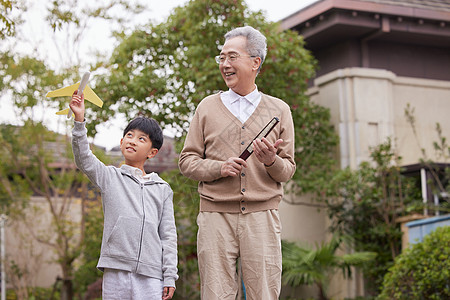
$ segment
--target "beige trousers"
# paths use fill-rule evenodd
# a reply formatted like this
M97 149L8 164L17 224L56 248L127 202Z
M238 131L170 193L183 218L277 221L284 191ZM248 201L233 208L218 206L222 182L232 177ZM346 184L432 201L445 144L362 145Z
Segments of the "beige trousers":
M235 300L238 292L239 285L241 281L237 274L237 259L240 258L242 269L242 275L245 287L247 300L277 300L280 294L281 286L282 257L281 252L281 225L278 210L263 211L245 214L233 213L200 212L197 218L198 229L197 244L198 260L201 284L201 300Z

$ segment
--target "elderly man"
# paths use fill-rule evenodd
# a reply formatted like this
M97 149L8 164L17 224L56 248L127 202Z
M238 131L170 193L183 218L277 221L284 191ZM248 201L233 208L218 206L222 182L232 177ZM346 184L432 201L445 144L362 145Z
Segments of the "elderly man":
M199 182L198 191L200 195L200 210L197 221L199 227L197 245L199 267L201 283L201 299L206 300L234 300L238 292L237 260L240 258L247 299L253 300L278 299L281 287L281 227L278 206L283 196L282 182L289 180L295 171L294 152L294 130L291 112L289 106L281 100L262 93L258 91L255 81L267 52L266 38L257 30L249 26L232 29L225 36L225 43L220 53L216 58L222 76L229 90L205 97L198 106L190 126L180 158L179 165L182 174ZM266 138L253 139L274 116L280 120ZM239 156L250 144L253 155L245 160Z

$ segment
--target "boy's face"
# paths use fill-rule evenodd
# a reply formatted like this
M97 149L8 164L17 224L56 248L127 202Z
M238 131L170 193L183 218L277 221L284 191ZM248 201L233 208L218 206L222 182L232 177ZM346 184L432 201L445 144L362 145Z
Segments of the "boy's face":
M125 163L132 166L139 167L145 163L146 159L154 157L157 153L158 149L152 147L152 142L147 134L137 129L129 130L121 140L120 145L121 151L125 158Z

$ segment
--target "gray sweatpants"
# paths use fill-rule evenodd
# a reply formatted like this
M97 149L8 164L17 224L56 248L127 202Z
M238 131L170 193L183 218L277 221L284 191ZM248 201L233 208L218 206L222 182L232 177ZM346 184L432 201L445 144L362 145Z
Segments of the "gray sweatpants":
M158 279L145 276L127 271L112 269L105 269L103 276L103 289L102 294L103 300L161 300L163 293L163 281Z

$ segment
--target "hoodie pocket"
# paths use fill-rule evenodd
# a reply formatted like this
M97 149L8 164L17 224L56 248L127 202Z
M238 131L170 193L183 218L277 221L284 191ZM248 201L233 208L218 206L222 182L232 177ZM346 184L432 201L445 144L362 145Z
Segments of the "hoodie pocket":
M140 262L154 266L161 269L162 257L162 246L160 238L158 231L158 227L155 223L151 222L145 222L145 225L143 233L143 239Z
M142 222L139 218L135 218L119 216L107 241L107 252L112 256L117 256L135 260L138 256L139 250L139 243L141 235L142 227Z

